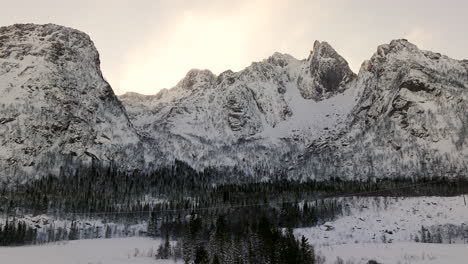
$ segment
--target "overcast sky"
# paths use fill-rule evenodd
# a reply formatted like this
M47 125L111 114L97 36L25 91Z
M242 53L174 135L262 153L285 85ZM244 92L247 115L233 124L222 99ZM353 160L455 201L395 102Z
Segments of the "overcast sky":
M436 51L458 59L468 58L468 0L393 0L389 1L369 0L228 0L224 1L206 0L43 0L0 0L0 25L29 22L38 23L55 23L79 29L89 34L94 41L101 55L102 70L117 94L132 91L147 94L154 94L162 88L171 88L192 68L209 69L217 74L228 69L238 71L255 61L262 60L277 51L290 54L300 59L307 57L315 40L326 40L348 61L352 69L357 72L362 62L370 57L379 45L397 38L406 38L421 48Z

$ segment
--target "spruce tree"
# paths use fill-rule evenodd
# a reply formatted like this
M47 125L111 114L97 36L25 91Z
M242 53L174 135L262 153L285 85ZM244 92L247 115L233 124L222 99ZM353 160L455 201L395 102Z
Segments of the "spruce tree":
M198 247L195 252L195 255L194 264L209 264L209 260L208 253L203 247Z
M313 264L315 261L315 257L314 248L308 243L308 239L303 236L302 235L300 244L301 252L301 263L308 263Z

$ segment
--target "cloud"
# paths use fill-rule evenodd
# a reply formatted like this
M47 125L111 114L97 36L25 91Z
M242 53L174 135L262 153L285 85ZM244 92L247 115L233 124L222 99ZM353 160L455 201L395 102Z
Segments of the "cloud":
M238 1L230 5L209 5L205 7L196 6L184 9L171 17L170 22L158 27L140 44L127 54L127 59L124 65L123 75L117 81L117 87L128 87L146 94L153 94L162 88L169 88L173 86L192 68L209 69L218 74L227 69L237 71L249 65L252 61L264 59L276 51L292 52L298 46L296 42L298 37L304 36L305 26L303 19L297 20L298 17L306 18L303 11L289 12L293 8L284 1L276 1L259 0L255 1ZM301 49L301 57L307 55L307 49ZM308 46L312 46L312 40Z
M406 39L411 42L420 45L426 45L432 41L434 40L434 35L430 33L428 31L421 27L416 27L410 30L405 36Z
M18 0L2 2L2 13L0 24L7 25L20 22L55 23L76 28L89 34L100 52L103 72L117 93L132 91L153 95L162 88L172 87L192 68L207 68L216 73L229 69L240 70L254 61L262 60L277 51L290 54L300 59L307 57L315 40L328 41L349 63L351 68L357 72L361 63L375 52L377 46L393 39L405 37L422 48L446 54L455 58L468 58L468 36L465 32L467 1L455 0L446 0L443 5L434 0L402 0L386 1L364 0L357 1L339 0L140 0L85 0L72 2L55 0Z

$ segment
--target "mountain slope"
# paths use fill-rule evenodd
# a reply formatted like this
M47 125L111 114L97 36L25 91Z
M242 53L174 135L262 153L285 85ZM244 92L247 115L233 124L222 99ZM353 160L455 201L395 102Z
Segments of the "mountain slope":
M85 34L76 30L51 24L45 25L24 24L0 28L0 146L0 168L5 175L20 173L14 169L20 168L37 173L37 169L52 170L60 166L64 160L51 162L55 159L62 159L66 156L87 160L125 160L131 165L132 161L125 158L125 153L139 143L139 138L128 119L124 108L109 85L103 78L99 66L99 55L89 37Z

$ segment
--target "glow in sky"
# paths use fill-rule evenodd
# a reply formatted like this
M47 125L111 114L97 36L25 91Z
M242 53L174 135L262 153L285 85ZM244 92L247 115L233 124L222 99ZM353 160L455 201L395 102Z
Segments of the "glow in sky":
M262 60L277 51L290 54L300 59L307 57L315 40L327 41L349 62L352 69L357 73L361 63L374 53L378 45L397 38L407 38L421 48L443 53L458 59L468 58L468 37L466 33L468 2L464 0L447 0L443 2L432 0L402 0L386 1L364 0L351 1L343 0L241 0L237 1L195 0L82 0L78 1L52 0L20 0L12 1L0 0L2 11L0 25L8 25L16 23L54 23L79 29L89 34L100 52L103 72L117 94L131 91L147 94L156 94L160 89L173 87L192 68L209 69L216 74L228 69L238 71L255 61Z

